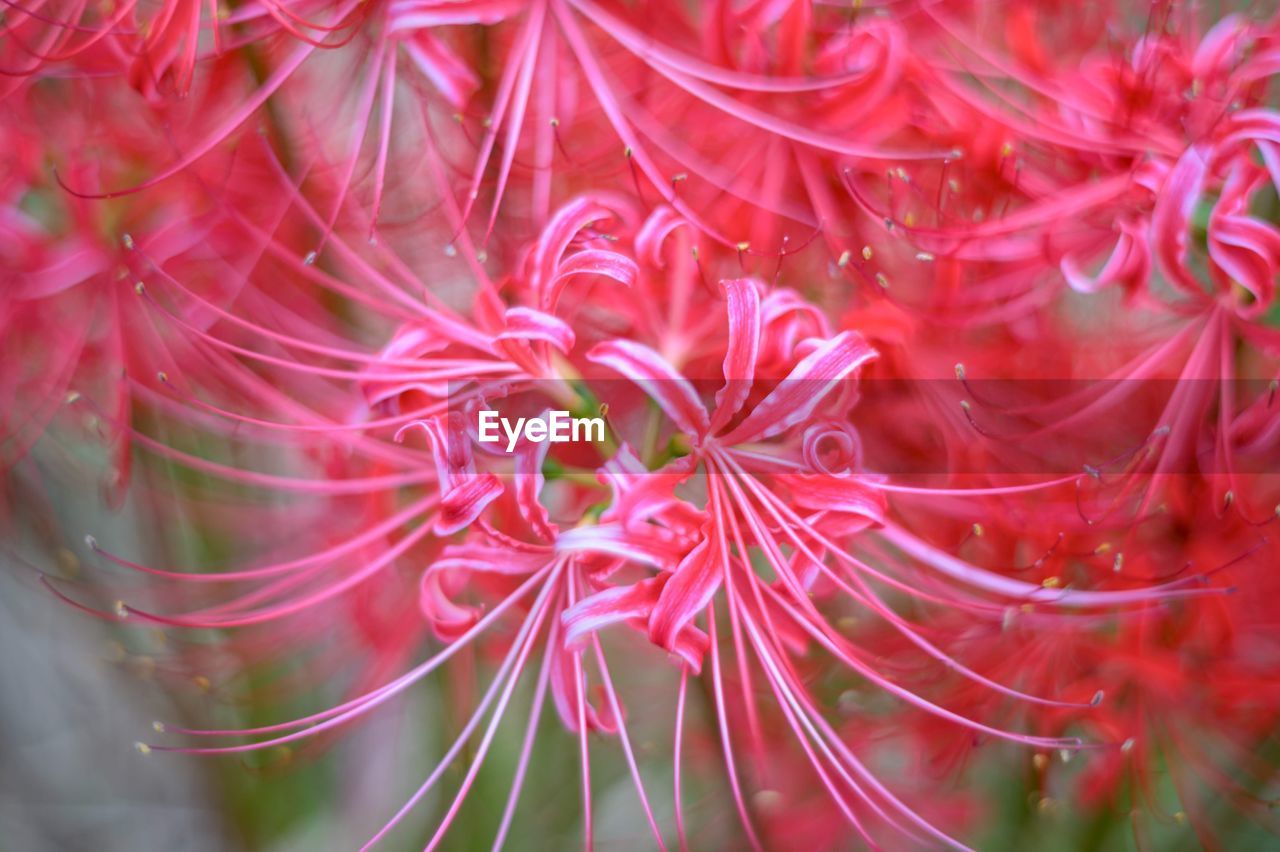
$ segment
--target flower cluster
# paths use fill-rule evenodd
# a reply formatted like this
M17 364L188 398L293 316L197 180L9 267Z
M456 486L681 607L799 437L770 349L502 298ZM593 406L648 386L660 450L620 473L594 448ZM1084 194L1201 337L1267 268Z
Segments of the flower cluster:
M268 667L270 688L323 707L280 722L157 729L139 751L221 754L275 750L355 726L425 682L450 682L461 722L419 719L445 740L419 787L374 817L367 845L411 834L412 815L435 807L424 844L435 849L457 823L495 751L512 750L509 792L484 820L495 848L511 840L539 741L563 737L580 777L572 832L592 846L602 751L621 754L647 846L964 847L989 835L997 815L974 781L987 765L1031 788L1033 811L1069 806L1121 814L1141 841L1168 822L1213 846L1227 808L1271 828L1280 697L1276 521L1280 514L1280 116L1271 79L1280 71L1280 16L1245 12L1210 18L1199 4L1110 0L1083 8L1053 0L631 4L600 0L253 0L243 3L21 0L4 11L0 248L0 512L28 511L33 490L97 480L107 507L135 506L158 540L146 553L87 529L92 570L41 569L49 591L119 627L201 638L178 644L166 669L177 691L197 678L208 718L233 701L243 671ZM482 442L481 411L533 417L554 409L605 423L598 440Z

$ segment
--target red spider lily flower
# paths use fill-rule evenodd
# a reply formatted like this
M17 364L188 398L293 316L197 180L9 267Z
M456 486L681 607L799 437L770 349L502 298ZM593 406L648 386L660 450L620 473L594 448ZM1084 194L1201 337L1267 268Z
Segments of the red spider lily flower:
M574 749L582 794L574 812L587 848L601 829L597 741L617 745L654 845L702 846L690 778L724 790L713 845L960 846L986 814L969 771L993 740L1030 749L1039 803L1074 791L1093 807L1163 802L1160 761L1205 846L1213 844L1210 794L1268 823L1259 801L1276 770L1260 749L1277 721L1271 575L1280 441L1275 279L1280 269L1280 116L1273 107L1280 18L1238 14L1211 23L1198 6L1106 4L1066 15L1059 0L882 4L871 10L802 2L627 6L610 0L249 2L227 11L199 0L117 5L5 0L1 136L15 156L0 172L1 473L61 452L58 412L86 418L110 443L109 505L128 497L175 552L151 559L89 536L93 571L42 577L53 592L124 629L197 631L160 669L175 683L199 671L212 700L226 700L237 674L284 665L253 697L325 693L324 708L262 723L159 726L178 740L139 750L231 755L326 741L440 673L463 720L436 765L365 843L389 841L462 764L425 844L436 849L457 826L512 723L522 726L494 845L511 838L550 699ZM483 415L514 412L544 424L559 414L600 423L600 436L551 448L529 432L488 440ZM670 776L671 821L656 804L653 766ZM640 692L649 677L671 690L674 707ZM650 733L670 727L670 749L655 759Z
M1182 594L1174 589L1105 592L1055 591L988 573L944 554L886 517L885 493L873 479L858 475L861 457L857 435L845 424L850 394L835 391L875 353L853 333L801 343L793 370L749 410L741 411L753 388L762 322L761 299L756 281L724 281L729 319L723 381L713 414L704 409L693 387L654 351L625 340L598 345L589 357L640 385L690 441L690 455L672 462L666 471L688 477L698 464L706 466L707 507L701 542L681 561L671 576L608 589L579 602L565 617L569 641L616 621L644 624L652 641L700 666L676 640L700 614L706 613L721 726L725 720L713 599L723 586L748 707L752 701L742 642L754 650L761 669L818 776L855 830L871 841L851 804L856 802L908 834L947 839L866 774L865 765L848 751L827 725L790 663L792 648L813 642L862 676L909 703L986 734L1034 744L1038 738L996 729L958 715L910 692L879 672L815 607L811 596L824 586L850 596L929 654L945 659L945 654L889 609L866 581L886 582L912 595L922 592L846 553L843 541L878 526L889 543L946 580L1023 604L1112 605ZM725 730L724 752L743 824L752 833ZM1041 701L1003 687L951 660L951 665L991 689L1032 702ZM742 554L759 553L777 580L763 583ZM799 442L768 444L766 439L798 431ZM952 592L957 607L974 608L966 594ZM753 754L763 751L755 725L751 726ZM1053 748L1079 748L1075 741L1059 740ZM817 406L827 406L823 419L812 418ZM794 557L785 557L783 547L794 548Z

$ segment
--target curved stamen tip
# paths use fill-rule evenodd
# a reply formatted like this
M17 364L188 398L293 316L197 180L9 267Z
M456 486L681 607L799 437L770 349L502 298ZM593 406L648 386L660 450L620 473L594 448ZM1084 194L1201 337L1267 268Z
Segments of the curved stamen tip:
M1104 690L1100 689L1095 692L1095 693L1090 702L1091 706L1099 706L1102 702L1105 696Z
M155 732L160 733L165 733L166 728L163 722L157 720L152 722L152 728Z
M148 755L152 752L152 748L144 742L139 741L134 743L135 748L141 755Z

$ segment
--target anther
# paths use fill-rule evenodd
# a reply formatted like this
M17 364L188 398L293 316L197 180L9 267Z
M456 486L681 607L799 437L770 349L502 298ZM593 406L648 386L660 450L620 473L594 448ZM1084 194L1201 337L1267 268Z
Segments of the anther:
M146 294L146 289L144 283L140 282L135 282L134 289L135 293L139 296L142 296Z
M161 383L166 385L168 382L168 377L166 371L158 371L156 375L157 380Z
M931 262L935 260L935 256L931 253L927 252L918 252L916 255L916 259L922 262Z
M65 399L66 404L72 404L78 401L81 397L81 395L78 391L72 390L67 393Z
M1130 737L1125 740L1121 745L1121 750L1123 753L1127 753L1131 752L1135 744L1134 738Z
M457 256L457 248L451 243L450 244L446 244L443 251L444 251L445 256L452 258Z
M134 743L135 748L141 755L149 755L152 750L150 746L145 743L139 741Z
M1095 693L1090 702L1091 706L1098 706L1102 703L1105 694L1104 690L1098 689Z
M862 248L861 253L864 260L870 260L873 255L873 249L868 245Z
M122 619L126 619L128 616L128 608L123 600L117 600L113 606L113 610L117 618Z
M91 535L86 535L84 539L86 545L95 552L99 550L99 544L95 537Z
M152 721L152 728L155 732L160 733L164 733L166 729L164 723L159 721Z
M954 368L957 379L964 382L966 378L966 372L963 363L957 363Z
M739 253L742 253L748 251L750 247L749 241L742 241L736 244L736 248Z
M974 523L972 527L973 536L981 538L984 534L984 530L983 526L979 523Z
M1119 573L1122 571L1124 564L1124 556L1123 552L1118 552L1114 559L1112 569L1114 573Z
M1042 582L1042 586L1047 589L1055 589L1061 587L1061 579L1056 576L1052 576L1045 578Z
M887 277L883 273L877 272L875 277L878 284L882 289L889 289L889 283Z
M759 790L753 797L753 801L755 805L760 811L765 812L775 811L782 805L783 799L782 795L775 790Z
M304 258L303 262L305 266L310 266L314 264L317 258L317 252L314 250L308 252Z
M1047 755L1038 752L1037 754L1033 755L1032 762L1035 768L1039 771L1043 771L1047 766L1049 761Z
M122 243L127 250L132 250L136 247L133 239L129 233L122 234Z
M851 252L848 250L844 250L841 254L837 262L837 266L840 268L845 268L849 263L851 256Z

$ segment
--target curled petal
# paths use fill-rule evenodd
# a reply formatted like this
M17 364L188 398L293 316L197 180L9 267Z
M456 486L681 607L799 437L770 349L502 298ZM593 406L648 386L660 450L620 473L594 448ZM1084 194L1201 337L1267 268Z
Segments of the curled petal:
M691 538L700 534L705 513L675 495L675 489L692 475L692 468L673 471L648 471L628 445L623 444L609 461L598 470L597 478L610 488L612 495L609 507L601 516L602 522L617 522L630 530L654 520L661 521L664 528L682 532Z
M653 642L676 653L677 640L698 613L707 607L721 584L724 555L713 543L716 539L708 530L706 536L681 562L662 589L649 617L649 636Z
M811 510L857 515L879 524L883 523L886 509L886 502L883 493L865 485L856 477L846 476L795 474L783 474L775 477L791 491L793 501L798 507Z
M820 345L800 362L792 371L735 429L720 439L726 444L740 444L776 435L807 418L837 384L862 365L876 356L875 350L857 333L846 331Z
M444 586L449 582L445 579L448 575L434 567L422 575L419 587L419 607L438 638L447 641L458 638L478 622L479 612L473 607L456 604L446 592Z
M517 448L514 476L515 494L518 510L540 538L549 542L556 537L556 527L550 522L546 508L539 498L546 479L542 470L550 445L546 442L533 442L525 441Z
M588 354L588 360L614 370L631 380L656 402L679 429L695 439L700 439L708 433L710 422L707 412L692 385L655 351L641 344L626 340L614 340L597 345Z
M687 220L670 207L663 205L654 210L641 227L635 238L636 255L647 264L658 269L666 268L663 256L663 248L668 237L678 228L691 225Z
M568 279L576 275L598 275L612 279L629 287L633 285L638 274L638 267L632 259L620 253L601 249L587 249L574 254L557 267L555 277L551 280L546 297L547 310L553 310Z
M1238 285L1250 293L1253 301L1244 312L1251 315L1267 311L1273 299L1277 267L1280 263L1280 229L1250 215L1249 201L1266 174L1247 163L1240 163L1231 171L1208 223L1207 245L1220 286Z
M850 423L824 419L805 428L802 444L802 457L809 469L817 473L832 474L858 471L862 469L863 449L861 439Z
M512 307L505 312L505 329L495 337L499 340L539 340L549 343L563 353L568 353L574 346L575 336L570 326L558 318L544 312L524 307Z
M709 429L713 432L727 424L741 407L750 392L755 375L755 367L759 352L762 323L760 292L757 283L750 279L734 279L720 282L726 294L728 315L728 343L723 365L725 384L716 394L716 409Z
M1165 178L1152 213L1152 239L1161 268L1172 284L1190 295L1204 295L1204 290L1188 270L1185 259L1190 235L1190 223L1204 185L1207 170L1206 155L1200 146L1192 146L1182 156Z
M503 493L503 483L492 473L479 473L460 476L441 500L438 518L433 528L435 533L442 536L449 535L466 527L475 521L490 503Z
M562 266L561 260L570 244L583 229L601 220L624 218L624 213L628 212L624 203L603 197L583 196L570 201L555 213L534 248L530 261L532 265L531 283L540 309L552 310L557 292L554 283Z
M671 575L662 574L629 585L612 587L596 593L576 603L562 615L562 622L566 630L565 643L570 646L579 642L588 634L619 622L647 619Z
M1125 221L1120 223L1120 233L1110 255L1096 275L1090 276L1083 271L1076 256L1071 254L1064 256L1060 263L1061 270L1069 286L1078 292L1092 293L1112 284L1120 284L1134 289L1145 283L1149 276L1151 263L1149 246L1137 223Z
M612 523L578 527L561 533L557 537L555 547L557 553L586 553L619 558L657 568L670 568L677 560L678 541L656 525L644 525L637 530L627 529Z

